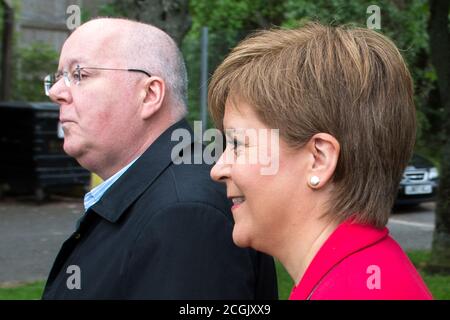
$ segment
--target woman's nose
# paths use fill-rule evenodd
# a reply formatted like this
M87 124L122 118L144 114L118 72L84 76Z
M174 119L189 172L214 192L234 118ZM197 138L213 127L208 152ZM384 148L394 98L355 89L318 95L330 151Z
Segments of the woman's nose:
M225 156L224 156L226 151L224 151L224 152L220 157L216 163L212 168L210 174L211 178L216 181L219 182L225 182L230 176L231 167L229 163L228 165L225 160Z

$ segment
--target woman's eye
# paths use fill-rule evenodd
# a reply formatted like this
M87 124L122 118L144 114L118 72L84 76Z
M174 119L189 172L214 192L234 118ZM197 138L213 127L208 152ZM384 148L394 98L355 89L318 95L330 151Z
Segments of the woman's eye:
M233 149L237 149L238 145L238 143L236 139L233 139Z
M233 142L233 150L235 154L238 154L239 150L240 152L240 147L243 145L236 139L233 139L232 144Z
M227 137L227 148L230 147L230 152L231 150L231 148L235 156L239 155L242 151L242 147L245 145L236 138L230 137L229 136L229 140Z

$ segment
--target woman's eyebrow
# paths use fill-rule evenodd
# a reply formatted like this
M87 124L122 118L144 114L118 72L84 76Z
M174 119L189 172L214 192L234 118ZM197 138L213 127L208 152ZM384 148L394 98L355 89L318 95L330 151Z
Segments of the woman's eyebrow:
M236 129L232 127L227 127L229 128L224 128L224 132L226 136L230 136L231 138L231 134L233 134L236 130Z

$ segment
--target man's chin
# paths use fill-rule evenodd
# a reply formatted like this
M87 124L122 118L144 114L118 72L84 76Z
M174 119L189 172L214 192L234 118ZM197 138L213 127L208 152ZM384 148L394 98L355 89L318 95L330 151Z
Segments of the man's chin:
M66 154L78 160L80 158L81 158L83 153L79 147L72 144L66 141L65 141L63 145L63 149Z

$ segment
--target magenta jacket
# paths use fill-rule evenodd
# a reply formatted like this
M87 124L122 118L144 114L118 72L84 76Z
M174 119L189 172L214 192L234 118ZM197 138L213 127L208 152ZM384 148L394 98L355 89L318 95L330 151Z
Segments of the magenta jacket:
M432 299L432 296L415 268L397 242L390 237L387 228L379 229L369 226L348 222L343 222L326 241L311 262L299 284L293 288L289 300L295 300L314 299L318 300L329 299L383 299L388 300L397 299Z

